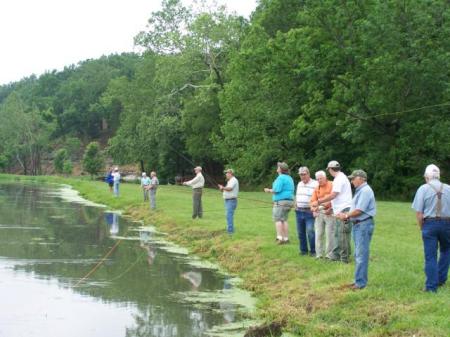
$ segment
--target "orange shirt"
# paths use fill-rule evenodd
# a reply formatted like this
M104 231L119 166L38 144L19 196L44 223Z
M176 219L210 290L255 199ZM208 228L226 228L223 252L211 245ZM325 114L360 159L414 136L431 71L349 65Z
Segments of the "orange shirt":
M323 198L326 196L330 195L332 192L332 182L327 180L327 182L324 186L320 186L320 185L314 190L312 196L310 200L310 203L317 201L319 198ZM331 207L331 202L324 204L325 209L327 209Z

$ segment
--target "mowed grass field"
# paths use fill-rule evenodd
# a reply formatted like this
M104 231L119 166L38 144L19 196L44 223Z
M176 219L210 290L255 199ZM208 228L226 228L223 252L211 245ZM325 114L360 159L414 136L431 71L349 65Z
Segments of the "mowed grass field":
M366 289L354 292L343 287L353 281L354 263L346 264L326 261L299 255L294 211L290 213L289 223L291 244L279 246L275 244L275 231L271 216L270 195L262 192L240 192L235 218L236 233L231 237L226 234L224 207L220 191L206 188L203 197L204 219L191 220L192 203L190 187L160 185L157 195L157 211L151 212L148 204L143 202L140 186L132 184L121 184L121 195L118 199L111 195L106 183L77 179L48 177L33 179L38 182L45 181L70 184L88 199L124 211L137 219L144 220L146 224L153 224L168 234L170 239L188 248L195 254L218 262L224 269L241 277L245 288L253 291L258 300L257 317L267 321L283 322L286 331L299 336L428 336L450 336L450 283L441 288L437 294L421 292L424 282L422 241L410 203L378 201L375 232L373 237L369 270L369 283Z

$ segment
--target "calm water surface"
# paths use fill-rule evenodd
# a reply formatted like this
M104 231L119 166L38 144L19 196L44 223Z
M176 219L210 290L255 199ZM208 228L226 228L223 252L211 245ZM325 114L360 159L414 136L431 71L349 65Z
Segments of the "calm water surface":
M58 187L34 184L0 183L0 337L39 336L91 337L198 336L242 336L247 322L243 318L248 309L242 301L247 295L235 288L232 279L190 258L181 251L163 240L163 236L152 229L101 208L68 201L63 198ZM80 284L80 279L93 269L119 239L119 244L103 264L88 278Z

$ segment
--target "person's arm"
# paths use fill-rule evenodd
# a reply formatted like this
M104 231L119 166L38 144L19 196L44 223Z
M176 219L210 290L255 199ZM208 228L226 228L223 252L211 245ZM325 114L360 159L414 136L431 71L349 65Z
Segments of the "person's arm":
M359 209L355 209L347 213L340 213L335 216L341 220L346 221L353 217L356 217L362 214L362 211Z
M236 180L232 179L230 179L227 183L227 185L226 186L220 185L219 184L219 188L223 191L228 191L228 192L233 190L236 184Z
M191 186L197 183L198 181L199 183L200 177L198 175L191 180L183 183L184 185L188 185Z
M278 191L279 188L281 192L281 190L280 187L277 185L281 185L278 183L279 181L278 177L274 182L272 188L264 188L264 192L274 194L280 191Z
M339 193L340 192L331 192L330 194L325 196L326 197L320 198L315 202L311 205L315 206L319 206L321 204L325 204L336 198Z
M424 214L421 212L416 212L416 219L420 229L424 228L423 227Z

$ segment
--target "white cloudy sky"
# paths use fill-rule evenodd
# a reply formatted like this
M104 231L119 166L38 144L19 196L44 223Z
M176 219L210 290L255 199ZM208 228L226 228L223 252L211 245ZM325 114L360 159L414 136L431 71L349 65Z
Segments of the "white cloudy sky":
M0 2L0 85L19 80L34 73L39 75L48 70L56 69L61 70L65 66L90 58L95 58L115 52L134 51L133 38L139 31L144 30L151 12L160 9L161 0L6 0ZM228 8L247 17L256 8L256 0L221 0ZM193 0L183 0L187 4Z

